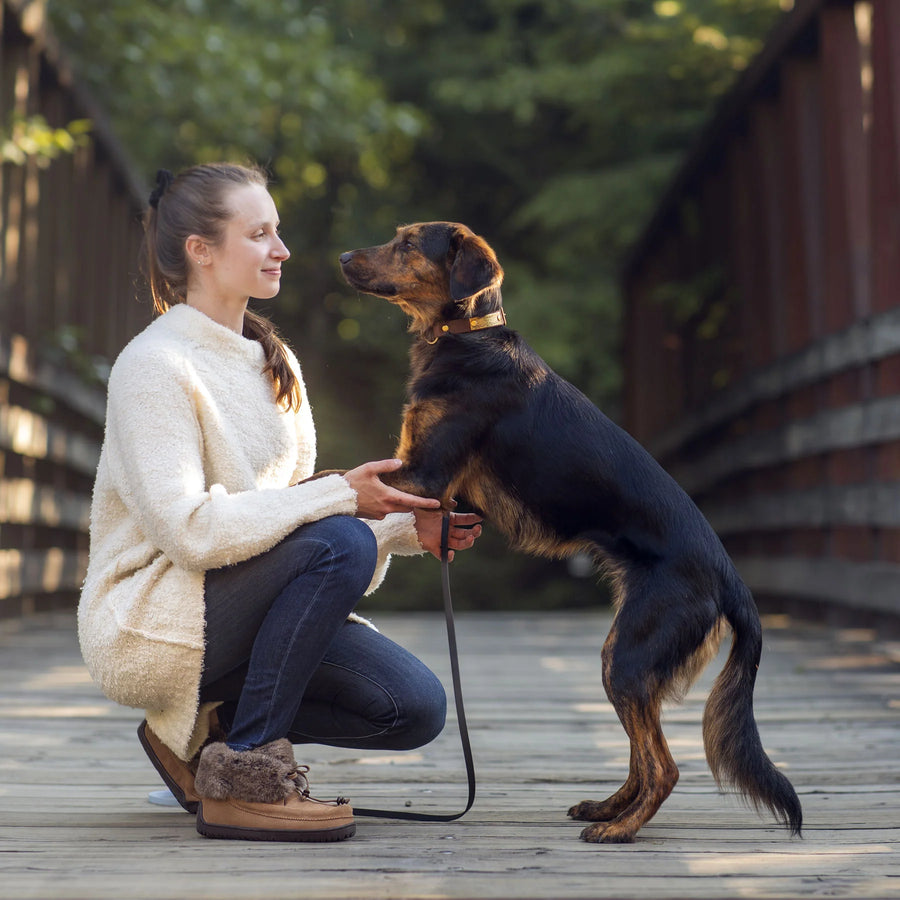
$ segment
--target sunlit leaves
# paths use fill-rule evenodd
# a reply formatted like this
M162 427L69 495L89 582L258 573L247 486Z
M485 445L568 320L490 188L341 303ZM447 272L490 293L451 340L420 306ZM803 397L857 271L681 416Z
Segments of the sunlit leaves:
M39 115L25 116L14 112L9 118L7 126L0 129L0 162L24 165L28 159L34 159L39 167L46 167L61 154L68 154L74 152L76 148L85 144L92 129L92 123L88 120L74 120L64 127L54 127L49 125L44 117Z
M300 180L289 193L318 192L337 153L342 165L355 165L359 175L382 181L389 162L379 159L398 141L415 139L418 130L416 110L397 109L385 99L380 82L370 77L356 55L338 43L325 14L293 0L274 3L257 0L205 0L144 2L135 0L50 0L48 13L76 60L78 70L100 96L126 146L148 172L163 164L175 167L202 158L252 158L278 166L280 156L292 157Z
M485 0L473 4L431 0L404 5L381 0L335 0L317 5L292 0L48 0L50 16L144 172L213 158L253 159L269 166L292 257L277 308L286 332L310 337L323 354L350 346L381 360L402 358L404 340L396 312L382 302L351 296L348 312L335 261L340 250L385 240L399 222L436 217L464 221L497 246L508 272L508 304L513 321L540 328L523 328L554 365L601 401L617 381L618 269L673 173L713 107L760 47L782 0Z

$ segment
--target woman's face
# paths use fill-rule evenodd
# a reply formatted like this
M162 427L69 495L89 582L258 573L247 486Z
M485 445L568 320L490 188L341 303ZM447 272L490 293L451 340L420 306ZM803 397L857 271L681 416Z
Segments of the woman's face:
M214 289L221 298L245 300L249 297L267 299L276 296L280 288L281 264L291 255L278 234L279 220L275 204L266 188L261 185L245 185L233 188L226 194L225 202L233 212L224 229L222 241L216 246L209 245L209 263L205 274L212 279Z

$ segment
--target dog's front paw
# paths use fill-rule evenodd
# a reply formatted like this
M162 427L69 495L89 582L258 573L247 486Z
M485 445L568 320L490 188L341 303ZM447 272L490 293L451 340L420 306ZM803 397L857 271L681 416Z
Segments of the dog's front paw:
M584 841L592 843L633 843L635 832L629 828L612 823L598 823L585 827L579 836Z

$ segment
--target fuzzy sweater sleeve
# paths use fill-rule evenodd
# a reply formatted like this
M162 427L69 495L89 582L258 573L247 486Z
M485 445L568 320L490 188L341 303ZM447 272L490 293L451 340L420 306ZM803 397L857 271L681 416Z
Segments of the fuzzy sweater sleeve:
M111 476L121 500L147 539L182 569L203 571L239 562L267 550L301 524L335 514L355 514L357 497L347 481L335 475L301 485L257 488L229 492L222 484L206 484L205 455L215 450L204 446L204 433L198 413L197 387L188 368L178 360L124 358L115 366L109 382L106 442Z
M419 542L415 528L415 519L413 513L395 513L387 516L382 520L365 520L375 535L378 547L378 557L375 572L366 594L370 594L378 588L384 579L388 569L391 555L408 556L419 555L425 552Z

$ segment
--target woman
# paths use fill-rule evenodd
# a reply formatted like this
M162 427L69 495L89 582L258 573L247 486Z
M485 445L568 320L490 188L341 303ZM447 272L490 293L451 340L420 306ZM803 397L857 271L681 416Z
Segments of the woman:
M440 553L440 502L399 492L378 479L399 461L383 460L304 482L314 472L315 440L312 416L296 359L265 319L247 310L248 298L274 298L288 251L278 233L278 214L260 170L220 163L190 168L176 177L161 171L145 219L145 264L158 317L122 351L109 376L106 430L92 501L90 558L79 609L79 637L86 664L109 698L147 711L138 735L152 761L183 807L197 810L197 830L210 837L305 841L341 840L355 832L349 803L313 800L291 744L309 742L361 748L411 749L432 740L443 727L447 701L438 680L422 663L352 614L358 600L381 583L391 554ZM449 545L454 551L470 547L480 532L477 516L453 514Z

